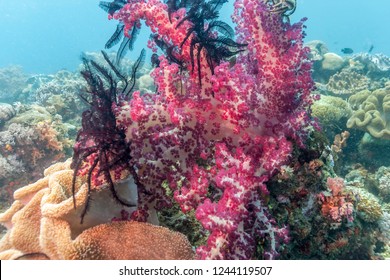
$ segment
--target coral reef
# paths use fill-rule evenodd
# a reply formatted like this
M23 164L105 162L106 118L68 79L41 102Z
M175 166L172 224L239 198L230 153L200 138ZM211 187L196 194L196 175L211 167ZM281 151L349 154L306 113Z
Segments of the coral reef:
M63 125L60 120L56 120L50 121L50 119L34 122L27 123L19 122L21 119L14 120L12 118L4 131L0 132L0 143L4 149L0 152L4 155L12 155L23 160L28 166L35 166L43 163L41 159L49 157L54 161L61 159L65 156L65 149L71 149L72 143L66 134L60 134L56 128ZM66 127L60 132L67 131ZM33 109L32 112L36 112Z
M389 75L390 71L390 59L389 57L382 54L381 54L358 53L360 54L353 55L351 59L354 64L359 64L361 69L367 76L372 77L385 77Z
M383 234L377 221L367 224L357 212L357 200L349 188L349 182L338 177L329 177L332 168L326 161L316 158L321 153L321 148L312 145L310 150L295 156L290 165L284 168L269 182L271 214L280 221L284 221L289 224L290 242L284 246L280 258L285 259L376 259L383 254L383 247L373 248Z
M350 136L350 133L347 131L345 131L340 134L337 134L334 139L334 141L331 147L332 151L335 153L341 153L343 148L345 148L347 145L347 141Z
M358 139L357 148L358 156L361 158L358 162L362 164L368 169L372 172L382 166L390 166L390 158L383 156L390 152L390 143L388 139L376 138L372 136L367 131L360 136L362 138ZM357 131L354 134L359 135Z
M86 85L80 74L75 74L68 71L62 70L53 75L37 75L32 77L27 81L27 85L23 90L23 101L28 102L35 103L46 108L53 115L58 114L62 116L65 121L76 119L78 119L81 114L86 107L84 102L79 97Z
M325 43L319 40L314 40L306 43L305 46L309 47L310 49L310 59L316 63L318 61L322 61L323 59L325 54L329 52L329 50Z
M384 212L382 217L379 222L379 227L382 233L379 239L381 241L384 243L384 251L383 256L387 259L389 259L390 257L390 213L388 212Z
M75 127L65 123L63 123L60 115L51 115L45 108L38 105L22 105L18 107L18 112L5 122L1 128L0 135L0 197L3 205L11 204L12 192L17 188L40 177L43 170L51 164L70 155L73 144L72 133L75 134Z
M306 44L311 49L311 56L313 60L313 78L316 83L317 88L321 94L342 95L349 95L354 94L362 90L368 89L372 91L380 88L384 88L386 84L389 80L390 58L382 54L359 53L352 56L340 57L335 54L330 52L324 43L320 41L313 41ZM329 56L329 64L325 59Z
M4 156L0 155L0 180L2 180L6 178L11 178L17 176L18 176L25 172L24 166L22 162L17 159L16 156L11 155L7 157L2 157Z
M291 25L288 16L295 11L295 5L275 11L274 1L235 0L233 17L235 30L218 19L219 10L226 1L203 0L185 1L139 0L100 2L110 19L118 22L117 29L107 42L106 48L121 43L117 53L89 53L84 55L80 75L65 71L50 75L34 75L17 101L36 103L32 105L17 103L0 105L0 185L0 197L13 196L14 202L0 217L0 222L8 229L0 242L0 259L328 259L378 259L389 255L390 173L384 159L383 155L390 146L385 132L387 128L389 83L386 57L372 54L343 57L329 51L324 42L316 41L303 45L304 20ZM124 59L125 52L132 49L138 33L146 27L153 32L147 46L152 49L152 67L143 67L145 50L134 63ZM72 160L51 165L40 180L42 169L70 155L75 136ZM373 139L371 129L380 136Z
M22 67L14 65L4 68L0 68L0 102L4 102L11 103L17 100L17 99L22 92L23 88L26 86L26 82L28 78L28 75L24 73Z
M13 153L18 144L19 145L25 148L29 145L33 145L33 140L37 139L37 135L35 134L33 129L25 127L19 124L11 124L7 130L0 132L0 144L3 148L1 152L3 161L2 167L2 171L8 173L1 176L1 180L7 177L14 177L14 175L18 175L24 171L23 164L17 160L20 157ZM8 162L6 158L12 159L13 165ZM8 168L4 165L6 164L10 167ZM15 166L12 169L11 166Z
M324 42L317 40L306 42L306 46L311 50L309 56L313 62L313 78L319 85L326 84L331 76L335 74L344 67L345 67L347 63L345 59L334 53L330 52L328 48Z

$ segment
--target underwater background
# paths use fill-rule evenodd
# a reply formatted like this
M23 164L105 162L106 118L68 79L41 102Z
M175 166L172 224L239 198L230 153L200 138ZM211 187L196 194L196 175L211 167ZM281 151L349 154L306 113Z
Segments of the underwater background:
M3 16L0 18L2 50L0 54L0 68L13 64L21 65L27 73L41 73L48 74L63 69L74 71L80 61L80 53L86 51L100 51L116 24L111 21L107 21L106 13L98 7L95 0L77 1L79 0L59 1L32 0L14 1L0 0L0 7ZM346 0L342 1L332 0L327 1L315 0L300 0L297 4L297 9L291 18L293 23L304 17L308 17L306 33L307 33L306 41L316 40L316 39L324 41L332 52L341 54L341 49L347 47L351 48L356 52L368 51L370 47L374 46L373 52L390 55L390 38L386 35L388 31L384 20L390 7L390 3L386 0L362 1ZM221 9L221 18L227 22L231 22L230 15L232 11L232 1L230 1ZM137 46L143 46L149 36L140 34Z
M314 101L309 112L321 128L310 135L304 149L298 145L292 150L290 163L279 167L268 179L267 185L269 196L261 198L269 204L267 213L280 228L277 244L278 254L263 249L270 245L268 237L255 238L251 258L267 258L267 254L283 259L390 259L390 37L388 33L387 13L390 9L390 2L385 0L364 1L342 0L296 0L296 9L289 19L292 24L307 16L304 43L310 49L309 57L312 62L311 75L315 85L311 93ZM100 53L119 22L108 19L106 10L100 9L96 0L62 0L56 1L36 0L0 1L0 46L0 212L8 213L18 199L18 189L24 186L43 188L40 184L58 170L67 171L71 169L68 163L49 169L57 163L64 162L73 156L75 141L82 124L82 114L88 107L82 97L88 84L80 73L83 69L81 55L104 64L105 59ZM191 209L188 214L178 202L168 207L159 207L158 218L160 225L184 234L194 248L204 248L209 234ZM143 94L153 94L157 88L150 74L155 66L151 60L152 51L146 47L150 33L144 25L132 51L123 59L122 67L132 72L142 49L146 49L146 62L137 71L135 88ZM9 217L3 214L0 218L3 239L0 243L0 257L7 258L1 253L9 249L6 241ZM232 0L220 9L220 19L234 26L230 17L233 12ZM161 186L171 198L175 196L165 180ZM114 220L127 220L129 208L125 208L120 217L115 216ZM109 59L114 60L118 46L107 51ZM288 224L289 237L284 237L283 225ZM34 252L29 248L20 252ZM204 169L210 168L204 163Z

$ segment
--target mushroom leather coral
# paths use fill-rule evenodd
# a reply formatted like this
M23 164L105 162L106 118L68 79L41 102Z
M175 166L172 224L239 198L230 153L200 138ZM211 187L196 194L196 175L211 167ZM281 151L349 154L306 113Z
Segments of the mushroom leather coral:
M390 110L390 90L386 89L377 89L371 93L368 91L362 91L350 97L349 103L354 107L358 108L347 122L347 127L350 128L355 127L369 132L374 137L384 139L390 139L390 122L389 118Z
M166 228L145 223L132 221L126 221L114 222L107 224L102 224L88 229L84 231L75 239L71 241L69 224L62 220L45 218L42 220L43 228L42 235L44 238L42 244L47 255L52 259L73 259L77 260L86 259L104 259L109 260L130 259L193 259L193 252L190 244L184 235L170 230Z
M0 259L142 259L187 259L192 258L192 249L185 236L161 227L150 224L126 221L111 222L112 218L121 216L123 210L130 212L134 210L119 204L109 195L110 191L107 187L91 191L92 201L91 208L83 224L80 224L80 214L87 198L87 185L82 178L77 180L75 198L76 208L74 208L71 185L72 187L73 170L69 169L69 162L55 164L44 171L45 177L16 191L14 195L15 201L11 207L4 213L0 215L0 222L8 228L6 235L0 240ZM129 188L122 188L119 194L124 197L134 199L130 181ZM158 248L158 252L153 251Z
M34 183L26 186L14 192L15 201L9 209L0 215L0 223L4 225L9 230L0 242L0 251L11 249L19 250L27 254L35 252L40 250L39 242L40 222L41 216L40 203L43 196L48 191L47 186L47 180L41 179Z
M121 211L124 210L130 213L136 209L121 205L114 200L111 195L111 191L107 187L91 191L89 196L92 201L89 208L88 213L85 217L82 224L80 217L88 197L88 191L87 184L78 179L76 182L76 187L75 200L76 208L74 208L73 198L71 189L73 177L73 170L62 170L50 175L49 184L50 192L42 198L41 209L43 216L67 221L71 226L72 237L79 235L83 230L100 224L110 222L112 218L120 216ZM122 197L134 197L134 191L126 186L119 188L118 194ZM120 184L126 182L117 182Z

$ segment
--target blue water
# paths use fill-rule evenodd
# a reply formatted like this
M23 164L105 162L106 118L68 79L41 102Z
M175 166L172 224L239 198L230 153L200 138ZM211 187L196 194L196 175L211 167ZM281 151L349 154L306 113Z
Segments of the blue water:
M108 21L106 13L98 7L99 0L22 0L14 1L0 0L0 68L12 64L22 65L25 71L31 73L52 73L62 69L75 70L80 62L80 54L84 51L97 51L103 48L105 43L114 31L117 23ZM307 41L317 39L324 41L332 52L340 53L341 48L350 47L356 52L368 51L371 45L374 45L373 53L381 52L390 56L390 38L388 31L388 14L390 10L390 0L373 0L369 1L355 0L297 0L297 10L290 20L294 22L303 17L308 17L307 26ZM220 11L222 15L230 14L232 1ZM145 43L146 37L137 41L139 48Z

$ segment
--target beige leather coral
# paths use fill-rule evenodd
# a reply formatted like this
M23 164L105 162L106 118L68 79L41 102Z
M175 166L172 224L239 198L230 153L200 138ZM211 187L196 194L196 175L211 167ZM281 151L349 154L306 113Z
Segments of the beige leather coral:
M378 89L372 92L367 90L360 92L350 97L349 102L355 111L347 122L347 127L351 128L355 127L367 131L374 137L384 139L390 139L390 89Z
M0 215L0 223L4 225L8 230L6 234L0 242L0 252L10 249L18 250L26 254L38 251L40 250L39 242L40 226L41 213L40 206L41 200L43 196L47 191L48 184L46 179L41 179L36 182L28 185L15 191L14 196L15 201L7 211Z
M42 222L43 224L42 230L44 252L52 259L99 260L120 260L163 259L193 259L193 252L190 244L184 235L170 230L166 228L145 223L126 221L113 222L96 226L88 229L83 232L73 240L71 238L69 224L59 219L50 219L44 218Z
M81 216L88 197L88 191L87 184L80 179L76 180L75 189L75 200L76 208L74 208L74 203L71 189L73 177L73 170L61 170L50 175L49 184L49 192L42 199L41 207L42 215L45 217L64 220L70 224L71 234L73 238L80 234L83 230L100 224L109 222L115 217L120 218L122 209L131 214L137 207L127 207L120 204L112 197L109 187L101 187L97 189L92 189L89 195L90 200L87 214L81 224ZM137 198L136 187L132 181L128 184L129 179L116 183L117 192L119 196L131 204L136 205L137 201L125 199L128 198Z
M126 221L111 222L114 217L120 218L123 210L130 213L137 207L125 207L116 202L107 186L92 189L90 193L90 206L82 224L80 217L88 197L88 187L83 178L77 178L75 186L75 195L76 209L74 205L72 190L73 170L70 169L69 161L62 163L55 164L44 171L45 177L34 183L17 190L14 195L15 201L7 211L0 215L0 222L8 228L6 235L0 240L0 259L187 259L192 258L193 252L187 238L183 235L152 224ZM137 204L137 189L131 177L115 183L118 195L132 203Z

